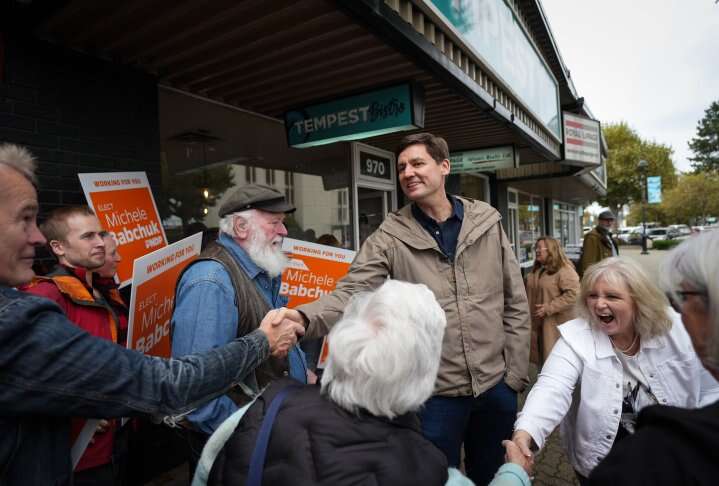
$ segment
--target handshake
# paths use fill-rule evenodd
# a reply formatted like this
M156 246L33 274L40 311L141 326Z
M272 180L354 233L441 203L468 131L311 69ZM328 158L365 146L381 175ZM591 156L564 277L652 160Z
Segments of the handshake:
M523 468L531 478L534 465L534 455L532 451L534 444L533 440L530 434L523 430L517 430L513 435L511 440L505 440L501 442L505 449L505 462L509 462L517 464Z
M291 309L283 308L270 310L263 319L259 328L266 336L268 340L271 354L276 357L282 358L286 356L289 351L305 333L305 324L303 316L297 310Z

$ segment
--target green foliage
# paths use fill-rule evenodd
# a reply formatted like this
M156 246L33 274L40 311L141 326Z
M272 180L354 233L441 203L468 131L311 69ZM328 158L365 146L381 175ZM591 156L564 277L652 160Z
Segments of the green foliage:
M163 176L163 181L165 197L158 201L159 209L162 215L174 215L182 219L183 227L193 221L201 221L205 218L204 209L216 206L217 202L227 190L233 186L233 173L231 164L182 175L170 174L166 170ZM203 192L206 188L209 196L205 198Z
M705 111L705 116L697 123L697 135L689 143L689 147L695 155L690 159L694 168L697 172L704 171L708 171L719 172L719 101L715 101Z
M682 240L676 239L672 239L670 240L657 240L652 242L652 249L659 250L667 250L672 248L676 246L682 242Z
M609 151L607 161L607 169L608 181L607 196L599 198L598 202L616 212L622 205L642 201L642 180L638 165L641 159L648 161L647 176L661 176L663 192L676 186L677 177L676 172L672 159L672 149L665 145L641 139L638 134L625 123L603 125L603 130Z
M678 177L677 185L668 191L663 191L662 204L647 204L646 221L655 221L664 226L671 224L703 224L709 216L719 216L719 174L707 173L698 173L696 174L683 174ZM628 225L640 225L642 220L641 204L632 204L628 218Z
M719 215L719 174L704 173L688 174L680 176L677 186L666 193L663 199L662 206L669 219L674 223L695 224L702 224L707 217Z
M652 204L647 204L646 213L646 222L656 222L663 226L674 223L672 222L667 214L662 205ZM641 203L631 204L629 213L627 217L627 226L638 226L642 224L642 207Z

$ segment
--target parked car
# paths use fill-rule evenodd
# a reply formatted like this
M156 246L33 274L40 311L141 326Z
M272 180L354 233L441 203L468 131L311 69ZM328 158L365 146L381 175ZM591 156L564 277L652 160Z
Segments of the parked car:
M631 239L632 233L639 232L641 240L641 227L627 227L623 228L619 228L616 233L616 238L621 242L625 244L632 244Z
M692 231L687 225L681 224L675 224L668 227L670 237L673 239L684 239L691 235Z
M664 240L671 239L671 234L669 229L665 227L660 227L647 230L647 237L653 241L660 240Z

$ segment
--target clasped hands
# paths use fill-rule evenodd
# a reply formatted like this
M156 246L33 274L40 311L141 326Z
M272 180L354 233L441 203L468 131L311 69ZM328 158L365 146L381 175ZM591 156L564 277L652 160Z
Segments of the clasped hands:
M520 465L531 477L534 464L534 455L532 451L533 440L530 434L523 430L517 430L513 435L511 440L506 440L502 441L502 445L505 449L505 462L510 462Z
M287 355L291 347L297 343L298 338L302 337L305 333L304 320L301 314L297 311L293 309L288 309L283 307L269 311L263 319L259 327L264 333L268 339L271 355L281 358Z

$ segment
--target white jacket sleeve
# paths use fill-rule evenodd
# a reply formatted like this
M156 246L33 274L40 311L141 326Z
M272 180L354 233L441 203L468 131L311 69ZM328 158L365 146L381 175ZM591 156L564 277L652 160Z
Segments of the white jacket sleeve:
M523 430L529 433L538 447L542 448L547 438L559 424L569 410L574 389L579 380L583 370L583 363L579 357L561 336L544 365L536 383L531 390L515 424L515 430Z

